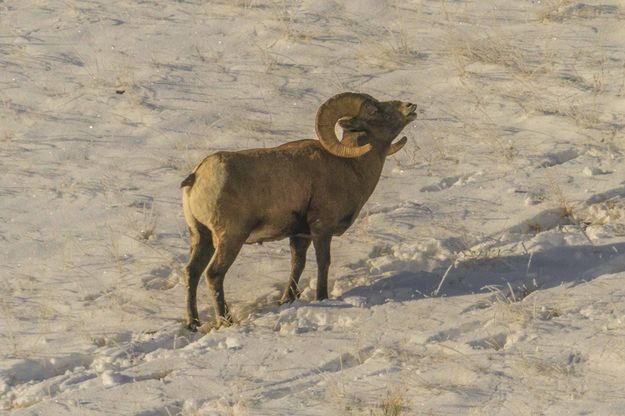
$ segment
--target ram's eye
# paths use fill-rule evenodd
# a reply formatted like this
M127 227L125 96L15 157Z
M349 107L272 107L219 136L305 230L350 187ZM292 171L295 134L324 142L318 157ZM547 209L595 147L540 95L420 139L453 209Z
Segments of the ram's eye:
M370 115L374 115L378 112L378 108L374 105L370 103L366 103L365 102L364 107L365 114Z

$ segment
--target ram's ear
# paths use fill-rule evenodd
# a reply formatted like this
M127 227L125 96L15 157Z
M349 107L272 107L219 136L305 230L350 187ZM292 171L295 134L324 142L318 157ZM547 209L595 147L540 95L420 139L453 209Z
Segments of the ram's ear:
M339 119L338 122L339 126L344 130L349 131L361 131L365 130L365 125L362 121L355 117L346 116Z

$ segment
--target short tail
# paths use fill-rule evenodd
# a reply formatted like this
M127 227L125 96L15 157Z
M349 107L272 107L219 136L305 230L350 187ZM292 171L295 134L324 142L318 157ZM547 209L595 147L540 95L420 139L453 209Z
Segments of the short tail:
M183 188L187 186L192 187L196 179L195 172L193 172L186 178L181 182L180 187Z

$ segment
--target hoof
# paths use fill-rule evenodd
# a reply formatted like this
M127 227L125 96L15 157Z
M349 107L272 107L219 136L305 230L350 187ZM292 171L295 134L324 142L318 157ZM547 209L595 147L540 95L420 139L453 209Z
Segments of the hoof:
M278 301L279 305L288 304L292 303L300 298L301 294L300 290L295 293L288 291L287 290L285 294L284 292L282 298Z
M188 323L185 325L186 329L192 332L197 332L197 331L200 326L200 322L196 320L195 321Z
M294 302L296 300L293 298L283 298L278 301L279 306L280 305L289 304Z

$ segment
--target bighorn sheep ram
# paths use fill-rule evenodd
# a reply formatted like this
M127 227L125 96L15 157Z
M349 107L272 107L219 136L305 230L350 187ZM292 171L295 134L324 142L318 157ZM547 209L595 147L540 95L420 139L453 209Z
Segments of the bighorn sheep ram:
M229 324L232 320L224 299L223 278L245 242L249 244L289 238L291 253L291 269L289 281L281 299L282 304L299 298L298 282L304 268L307 250L312 242L315 248L318 269L316 298L320 300L328 298L327 280L330 261L331 237L343 234L352 224L378 182L386 157L400 150L406 143L406 137L391 143L406 125L416 119L416 105L399 101L379 101L369 95L347 92L330 97L319 109L316 116L316 132L319 140L302 140L289 142L274 148L215 153L205 158L182 183L184 215L191 234L191 254L186 270L186 324L193 331L200 325L196 296L199 279L205 268L207 282L212 295L218 323ZM342 142L338 140L334 129L338 122L344 133Z

